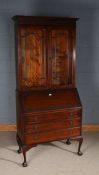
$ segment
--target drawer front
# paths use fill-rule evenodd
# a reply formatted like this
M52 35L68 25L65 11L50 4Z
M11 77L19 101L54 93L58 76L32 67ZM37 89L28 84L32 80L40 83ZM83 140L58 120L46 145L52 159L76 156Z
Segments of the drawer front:
M76 127L81 125L80 118L72 118L74 119L69 120L71 119L67 119L59 122L59 121L52 122L46 123L35 123L29 124L25 126L25 132L26 134L31 133L37 133L47 131L61 129L71 128Z
M49 122L53 121L54 122L58 121L62 121L66 119L77 118L77 117L81 118L81 110L69 110L65 111L60 111L56 112L58 111L54 112L56 111L52 112L43 112L39 114L37 113L30 115L25 115L24 118L27 124L28 123L36 123Z
M24 135L25 139L24 137L25 141L25 144L29 144L40 143L52 141L56 140L60 140L65 139L69 137L76 137L81 135L81 131L80 127L75 127L77 128L69 129L65 129L52 131L48 132L40 133L36 133L28 134Z

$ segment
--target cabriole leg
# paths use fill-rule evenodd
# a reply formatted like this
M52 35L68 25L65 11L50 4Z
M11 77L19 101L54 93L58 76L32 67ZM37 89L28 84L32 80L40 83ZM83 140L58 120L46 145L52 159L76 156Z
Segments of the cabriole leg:
M20 139L18 135L17 133L16 138L19 148L17 151L19 153L23 152L22 151Z
M27 152L26 148L27 147L23 145L22 148L24 160L23 164L22 162L23 167L27 167L26 154L26 150Z
M81 146L83 142L83 138L80 138L78 139L79 143L78 150L78 154L79 156L83 155L83 154L80 149L81 149Z
M21 153L23 153L24 161L22 164L24 168L25 167L27 166L26 157L26 150L27 152L26 146L23 145L18 135L17 133L16 138L19 148L20 149L16 152Z

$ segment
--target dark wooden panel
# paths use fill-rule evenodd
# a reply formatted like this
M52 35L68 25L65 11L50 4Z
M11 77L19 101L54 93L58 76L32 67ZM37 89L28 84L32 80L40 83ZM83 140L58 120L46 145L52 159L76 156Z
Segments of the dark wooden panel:
M49 56L48 63L49 67L50 87L66 87L73 86L72 77L74 73L72 67L73 69L73 62L72 62L74 54L73 53L73 36L73 31L71 30L67 30L67 28L63 27L65 28L60 27L62 28L50 28L49 31L48 35L49 37L48 48L49 46Z
M23 95L21 94L22 99L23 111L27 113L28 112L49 110L55 110L59 109L72 108L76 107L77 108L81 108L81 105L79 97L76 89L66 89L62 90L52 90L38 91L23 93Z
M38 133L42 132L55 130L62 129L71 128L75 127L80 126L81 122L80 120L82 119L78 118L72 118L74 119L69 120L71 119L66 120L62 120L58 121L57 120L45 123L36 123L28 124L24 126L25 128L25 133L28 133L26 134L31 133Z
M24 27L24 25L19 28L19 38L20 36L19 45L20 45L19 50L19 56L20 58L19 63L20 61L19 76L20 80L19 83L21 87L21 89L32 89L35 87L42 87L46 86L46 57L45 59L46 54L45 41L46 34L46 30L42 27L34 27L30 26Z
M67 110L68 111L64 110L60 110L56 111L48 112L43 112L39 114L37 113L24 115L24 119L26 123L32 122L34 123L49 122L53 121L53 122L57 121L61 121L60 122L65 120L66 119L70 119L78 117L80 118L81 116L81 110L69 110L71 111Z
M73 137L80 136L81 131L79 127L71 129L67 129L52 131L43 133L31 134L24 135L25 139L25 144L29 144L38 143L46 142L56 140L66 139L68 137Z

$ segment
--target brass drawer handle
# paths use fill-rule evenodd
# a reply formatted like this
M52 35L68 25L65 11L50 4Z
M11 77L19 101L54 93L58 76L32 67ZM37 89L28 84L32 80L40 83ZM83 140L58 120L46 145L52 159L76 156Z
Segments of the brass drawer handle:
M73 122L74 121L70 120L70 126L73 126Z
M39 127L36 125L34 125L33 128L34 131L37 132L39 131Z
M35 118L34 116L34 121L37 121L38 119L37 115Z
M73 113L70 113L70 117L73 117Z
M73 133L72 129L71 131L70 129L70 135L74 134Z
M35 139L33 140L38 140L39 138L38 134L37 136L36 134L33 138Z
M34 129L38 129L38 126L36 125L35 124Z

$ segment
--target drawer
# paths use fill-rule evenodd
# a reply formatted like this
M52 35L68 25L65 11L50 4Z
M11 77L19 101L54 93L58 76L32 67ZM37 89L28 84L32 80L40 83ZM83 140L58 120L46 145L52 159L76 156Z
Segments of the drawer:
M52 141L65 139L69 137L76 137L81 135L81 128L79 127L75 127L77 128L69 129L56 130L42 133L36 133L28 134L24 135L25 139L24 137L25 141L25 144L29 144L40 143Z
M62 121L66 119L77 118L77 117L81 118L81 110L66 110L62 111L64 110L58 110L60 111L45 112L39 113L41 114L36 113L32 114L24 115L24 119L27 124L27 122L30 123L36 123L49 122L53 122L51 121L55 122L58 121Z
M69 120L71 119L66 119L62 121L58 121L46 123L34 123L25 125L25 133L28 133L26 134L31 133L42 132L47 131L61 129L71 128L75 127L80 126L81 123L80 118L72 118L74 119Z

